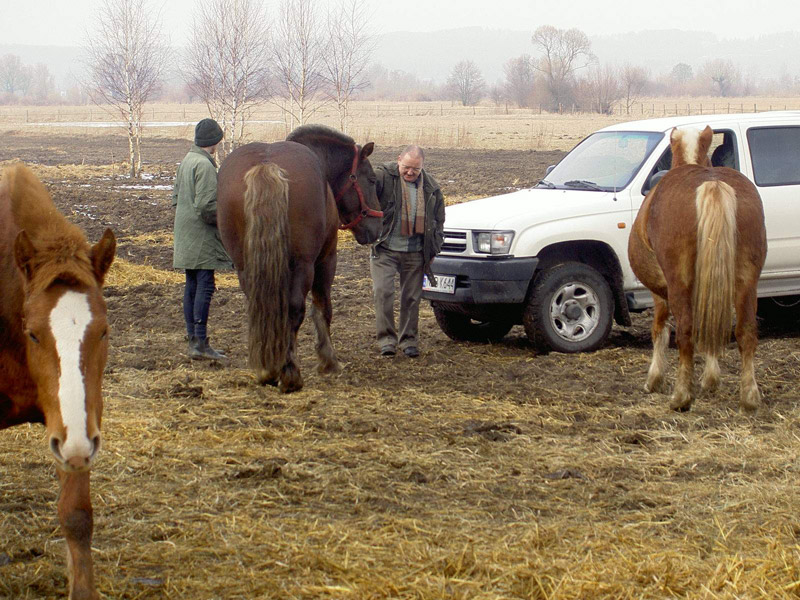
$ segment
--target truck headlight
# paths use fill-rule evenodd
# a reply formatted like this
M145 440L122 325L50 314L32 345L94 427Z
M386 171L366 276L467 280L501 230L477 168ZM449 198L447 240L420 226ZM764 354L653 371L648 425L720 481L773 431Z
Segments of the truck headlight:
M514 236L514 232L508 231L489 231L487 232L473 232L473 247L475 252L491 254L508 254Z

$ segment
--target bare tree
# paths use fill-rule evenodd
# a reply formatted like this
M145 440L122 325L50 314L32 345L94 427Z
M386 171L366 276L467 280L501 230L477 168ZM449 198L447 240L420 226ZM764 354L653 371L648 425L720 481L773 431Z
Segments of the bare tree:
M464 107L465 106L476 104L484 94L485 88L485 82L480 70L474 62L470 60L461 60L453 68L447 80L447 86Z
M31 70L31 84L30 93L32 98L37 102L44 103L55 93L55 83L54 78L50 73L48 68L45 64L39 63Z
M632 106L636 103L647 86L649 81L649 76L647 70L643 67L626 64L622 69L620 75L620 82L622 86L622 97L624 104L626 114L630 114Z
M521 108L529 106L534 89L535 75L532 58L526 54L519 57L511 59L504 64L505 82L506 93L507 97L513 101Z
M570 99L576 70L586 66L596 58L591 52L591 45L586 34L577 29L562 30L546 24L536 29L532 37L532 42L543 52L539 60L534 62L533 66L544 75L547 87L551 97L553 107L557 108L566 104Z
M23 90L26 84L25 80L30 77L26 70L19 55L7 54L0 59L0 90L10 93Z
M741 74L731 60L715 59L705 63L701 68L701 71L705 77L711 80L714 93L724 97L732 95L735 89L741 82Z
M158 90L167 60L168 52L162 41L159 14L141 0L103 0L98 10L94 33L87 36L87 52L90 81L91 97L96 104L110 109L126 127L129 141L130 176L135 177L141 170L141 133L143 108L148 99Z
M612 114L614 105L623 95L623 90L620 84L620 78L617 70L607 64L605 67L596 66L591 68L588 73L584 82L593 109L602 114Z
M272 58L280 97L273 100L283 110L289 129L302 125L322 106L323 102L320 96L326 83L323 75L325 68L324 54L328 46L323 34L320 21L313 0L281 0L273 41Z
M349 102L356 92L365 88L369 83L366 75L376 43L376 38L369 29L370 13L365 3L360 0L341 0L338 4L328 9L327 22L327 29L329 33L328 46L322 57L324 66L323 77L327 81L326 92L338 109L340 130L346 133Z
M268 94L269 76L269 31L267 15L260 0L205 0L200 3L190 38L184 74L189 89L205 103L212 118L219 122L225 133L221 149L223 155L241 144L245 136L245 123L253 108L266 100Z
M495 106L499 106L503 101L507 99L506 93L503 83L498 81L488 89L487 94L490 99L495 105Z

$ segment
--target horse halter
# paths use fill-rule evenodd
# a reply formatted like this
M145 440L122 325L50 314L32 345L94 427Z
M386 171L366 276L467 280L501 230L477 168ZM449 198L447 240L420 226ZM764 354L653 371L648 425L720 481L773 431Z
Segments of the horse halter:
M348 180L336 195L335 200L337 207L345 192L351 187L355 189L359 199L360 207L359 215L349 223L340 225L340 230L346 230L351 229L358 225L365 217L372 217L383 218L383 212L372 209L367 205L363 192L357 180L357 170L359 155L358 147L354 145L354 156L350 174Z

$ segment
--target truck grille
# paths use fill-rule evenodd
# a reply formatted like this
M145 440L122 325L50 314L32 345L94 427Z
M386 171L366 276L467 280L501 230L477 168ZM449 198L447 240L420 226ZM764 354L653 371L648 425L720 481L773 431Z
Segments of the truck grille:
M450 231L444 230L444 239L442 247L442 252L458 253L466 252L466 232Z

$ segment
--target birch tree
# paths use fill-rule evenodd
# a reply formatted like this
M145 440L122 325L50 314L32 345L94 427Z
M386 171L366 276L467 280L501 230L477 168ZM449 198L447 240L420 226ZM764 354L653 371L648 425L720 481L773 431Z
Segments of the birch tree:
M278 94L272 100L283 110L288 130L304 124L323 104L321 94L326 83L324 78L325 62L324 54L329 46L322 32L322 24L313 0L281 0L273 39L272 60Z
M321 58L324 66L323 77L326 83L326 95L335 103L339 116L340 131L347 132L348 103L356 92L368 86L369 82L366 76L372 54L376 45L376 38L370 30L370 13L363 0L343 0L328 10L327 18L328 46Z
M111 111L127 129L129 145L130 177L137 177L142 165L141 148L142 116L145 103L159 88L167 62L168 50L162 41L159 14L141 0L102 0L98 10L93 34L87 36L86 49L89 72L90 97L98 105Z
M190 38L184 72L184 77L191 91L205 103L212 118L218 121L225 134L220 150L223 155L240 145L245 137L245 124L254 107L266 101L268 96L269 74L269 23L264 6L259 0L204 0L199 4Z

